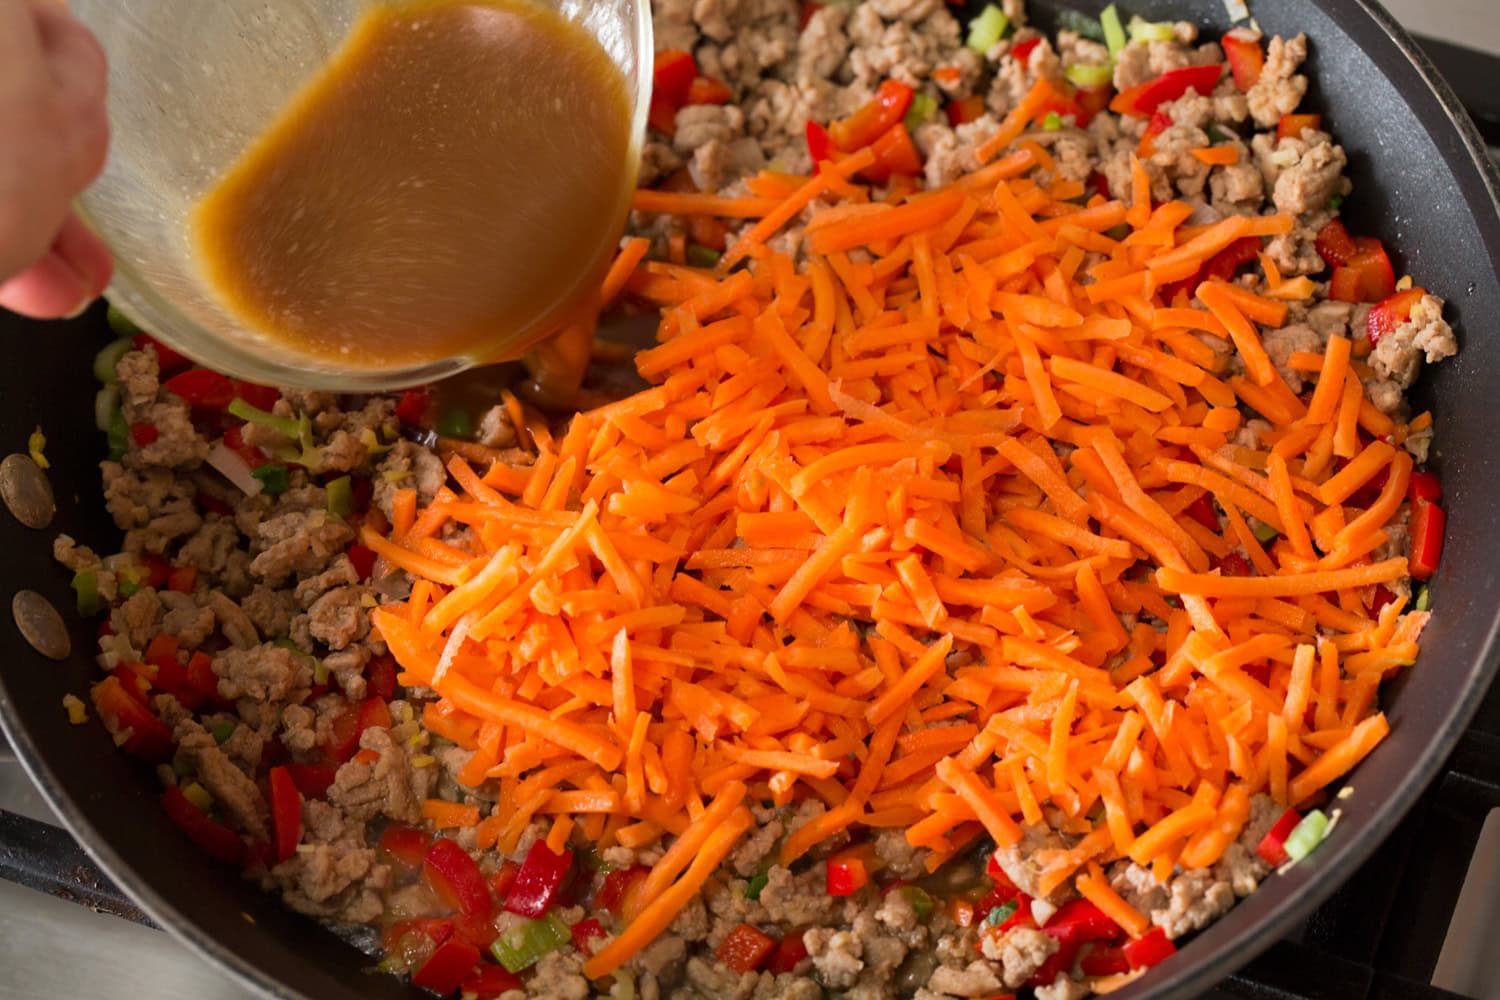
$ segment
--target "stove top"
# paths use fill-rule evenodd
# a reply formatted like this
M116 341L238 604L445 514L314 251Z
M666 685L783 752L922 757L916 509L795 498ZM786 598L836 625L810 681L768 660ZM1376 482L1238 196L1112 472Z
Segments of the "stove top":
M1489 694L1444 770L1418 805L1366 865L1302 926L1207 995L1214 1000L1500 1000L1500 953L1494 928L1500 925L1500 692L1500 685ZM250 1000L254 995L159 930L94 865L58 823L9 750L0 747L0 1000L41 1000L69 994L87 998L132 994L172 1000ZM1493 0L1386 0L1397 17L1415 29L1485 47L1488 53L1424 35L1419 41L1458 93L1500 163L1500 64L1500 23Z

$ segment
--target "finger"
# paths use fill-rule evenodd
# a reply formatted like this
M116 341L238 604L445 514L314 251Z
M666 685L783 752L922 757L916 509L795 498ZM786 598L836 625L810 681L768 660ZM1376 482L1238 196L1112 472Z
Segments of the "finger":
M34 9L36 30L45 62L55 85L57 106L70 136L73 148L69 162L75 173L69 177L70 186L81 187L94 179L102 168L106 157L109 136L106 102L108 75L106 58L102 47L92 33L60 6L41 4Z
M42 60L40 43L32 7L28 0L0 0L0 83L28 79L40 69Z
M75 216L69 216L46 255L15 277L0 284L0 306L33 318L50 319L74 316L104 291L112 274L112 262L107 250L95 235Z

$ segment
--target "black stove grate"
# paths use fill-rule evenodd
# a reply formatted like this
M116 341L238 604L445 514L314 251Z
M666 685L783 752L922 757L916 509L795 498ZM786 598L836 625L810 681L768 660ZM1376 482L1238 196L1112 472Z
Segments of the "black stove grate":
M1297 930L1206 995L1214 1000L1462 1000L1463 996L1430 984L1480 833L1491 811L1500 807L1500 685L1489 694L1443 771L1412 812L1368 862ZM0 877L90 908L150 926L155 926L90 860L64 829L0 810ZM1500 159L1500 92L1492 82L1500 78L1500 57L1429 39L1418 39L1453 87Z

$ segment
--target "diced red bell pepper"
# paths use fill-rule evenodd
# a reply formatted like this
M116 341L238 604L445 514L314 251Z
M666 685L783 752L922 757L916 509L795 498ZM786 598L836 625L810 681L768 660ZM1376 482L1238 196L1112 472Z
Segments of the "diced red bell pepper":
M458 914L453 917L454 936L482 951L487 951L500 934L492 917L488 916L481 917Z
M529 850L504 901L505 911L534 919L544 916L556 900L572 865L573 853L565 849L559 854L553 852L544 841L538 839Z
M504 899L513 885L520 866L514 861L507 859L502 864L500 868L490 875L488 881L491 891L497 899Z
M618 869L608 873L595 897L594 905L618 916L626 909L634 893L649 874L649 869L642 866L633 866L628 868Z
M1130 965L1121 947L1096 944L1083 954L1080 963L1083 974L1090 976L1106 976L1127 973L1130 969Z
M163 387L192 406L200 409L221 411L227 408L236 395L234 382L227 376L207 369L199 368L182 372L166 380Z
M732 91L725 83L712 77L698 76L691 82L686 97L686 105L721 105L729 102L732 97Z
M120 745L130 754L152 763L160 763L170 758L173 748L172 735L168 727L147 708L143 700L127 692L119 677L110 674L91 688L91 699L98 714L109 732L119 740L120 734L129 733Z
M1372 346L1378 343L1381 337L1391 332L1408 320L1414 307L1427 292L1420 286L1414 286L1386 298L1371 308L1367 320L1367 334Z
M178 593L191 594L195 588L197 575L197 568L193 565L172 568L167 579L168 589Z
M1154 154L1155 150L1154 139L1174 124L1172 118L1166 112L1154 111L1151 116L1138 146L1137 154L1143 159L1148 158Z
M335 762L322 762L311 764L303 764L291 762L285 765L289 775L304 797L312 799L322 799L335 780L339 764Z
M422 867L423 878L444 904L467 916L488 920L494 913L494 903L482 873L471 857L453 839L437 838L429 849Z
M366 729L379 728L389 728L392 724L392 718L388 706L385 701L377 697L370 697L360 704L359 725L360 736Z
M428 413L431 403L431 393L429 389L423 388L407 389L402 395L395 409L395 416L403 423L410 425L420 424Z
M805 127L805 134L808 150L814 165L826 160L830 159L833 147L831 138L827 129L822 125L812 120L808 120Z
M1411 473L1409 484L1409 500L1414 503L1420 501L1435 502L1441 498L1442 493L1440 480L1437 475L1429 471L1419 470Z
M991 911L1017 898L1020 894L1020 890L1013 885L997 884L987 894L974 904L974 920L983 921Z
M1318 232L1315 242L1315 248L1320 256L1329 266L1339 266L1348 263L1357 253L1356 245L1341 220L1335 218L1326 223Z
M986 862L986 876L992 880L997 888L1004 888L1018 891L1018 888L998 860L998 850L989 855Z
M281 397L280 391L272 387L259 385L241 380L232 380L235 395L257 409L269 412Z
M799 9L799 32L803 31L814 15L826 5L822 3L812 2L810 0L804 0Z
M767 970L775 974L792 973L800 963L808 957L808 950L803 939L803 930L798 928L790 931L777 942L767 964Z
M1154 927L1151 931L1139 938L1129 941L1123 946L1122 950L1132 969L1150 968L1162 962L1176 952L1175 946L1162 927Z
M401 946L404 939L419 939L434 948L452 937L454 931L453 922L446 918L414 918L395 921L381 932L382 949L388 953L396 952Z
M1227 282L1231 282L1240 267L1256 260L1261 249L1261 241L1254 237L1244 237L1233 242L1213 257L1206 263L1198 280L1217 278Z
M1288 114L1282 116L1278 123L1277 134L1278 140L1286 138L1300 138L1305 130L1317 131L1321 129L1321 114Z
M412 983L445 996L457 991L473 970L479 958L479 949L456 938L451 938L442 943L412 976Z
M362 545L350 545L346 552L356 571L362 579L369 579L373 571L376 560L376 555L374 551Z
M145 333L138 333L132 339L133 347L139 351L149 346L156 353L159 371L162 375L168 375L192 364L192 360Z
M1256 854L1273 867L1279 867L1289 859L1284 846L1287 838L1303 817L1294 809L1287 809L1262 839L1256 849Z
M740 974L759 970L776 948L778 942L751 924L741 923L730 931L715 950L716 957L725 965Z
M653 94L648 111L648 123L654 129L669 137L674 136L676 127L675 122L678 108L673 105L664 97L657 94Z
M1248 91L1258 80L1264 67L1265 54L1259 33L1240 26L1227 32L1220 39L1236 88L1242 92Z
M1374 589L1368 613L1373 617L1378 618L1382 610L1395 599L1395 595L1383 585L1377 584Z
M177 655L179 647L179 642L177 638L167 633L157 633L148 643L145 652L145 661L150 664L159 666L164 663L177 665Z
M912 102L914 89L898 80L886 80L880 85L873 99L846 118L832 123L828 130L834 146L843 152L852 152L869 145L898 123L902 122Z
M1109 183L1106 175L1096 170L1090 177L1088 181L1089 187L1099 196L1107 200L1111 198Z
M238 865L242 863L246 854L245 844L234 830L213 820L189 800L177 786L170 786L162 793L161 802L163 809L178 828L205 853L216 860L229 864Z
M831 896L842 897L851 896L870 882L872 853L869 845L861 845L834 855L828 860L826 870L826 891Z
M1117 113L1144 117L1153 113L1163 104L1180 99L1191 89L1204 96L1211 94L1224 70L1223 64L1212 64L1171 70L1154 79L1122 91L1111 101L1109 107Z
M153 680L144 664L122 661L113 668L110 675L119 681L124 691L132 697L144 704L153 684Z
M683 50L668 49L656 53L653 72L654 82L653 94L662 97L674 110L687 103L690 87L699 74L696 62L691 53Z
M158 555L151 554L144 557L144 561L147 571L146 586L155 589L159 589L167 583L172 569L171 565L162 557Z
M1330 281L1330 297L1338 301L1355 302L1376 302L1393 295L1395 283L1394 270L1382 244L1377 238L1359 237L1354 240L1355 254L1345 263L1334 268Z
M1409 569L1412 577L1418 580L1429 580L1436 572L1441 557L1446 517L1442 508L1435 503L1428 501L1417 501L1412 508L1410 526L1411 549L1409 559Z
M574 946L577 950L585 955L591 955L592 951L589 945L590 940L605 938L608 933L603 927L599 920L595 918L589 918L572 925L571 932Z
M217 698L218 690L218 679L212 668L212 657L201 651L194 651L189 658L185 671L187 685L205 699Z
M245 442L242 427L234 426L226 430L222 439L224 446L245 460L252 470L269 463L270 459L261 449Z
M876 140L870 147L875 155L875 162L861 172L864 177L876 184L885 184L895 175L914 176L921 173L923 165L921 155L917 150L904 123L899 122Z
M1038 36L1014 44L1008 53L1017 60L1024 64L1028 61L1032 53L1040 43L1042 39Z
M1209 530L1217 533L1221 527L1216 510L1210 497L1206 494L1196 500L1186 508L1184 512L1195 521Z
M1114 93L1112 85L1105 84L1097 86L1077 88L1074 98L1082 114L1075 113L1075 120L1079 127L1086 127L1095 115L1107 110Z
M978 94L951 101L946 105L945 109L950 125L954 127L974 121L983 116L986 111L984 97Z
M401 824L392 824L383 830L377 845L377 850L383 862L404 868L414 873L421 867L432 844L432 836L424 830Z
M284 862L294 855L302 834L301 797L294 781L284 766L271 768L268 778L277 862Z
M382 702L388 702L394 698L397 685L397 666L393 657L387 653L371 660L366 669L367 688L372 696Z
M145 447L154 443L160 438L160 431L155 425L148 423L137 423L130 427L132 439L138 446Z
M474 971L460 986L460 994L465 997L472 995L475 1000L495 1000L506 992L522 989L523 985L520 977L495 964L481 963Z
M1062 905L1041 929L1046 934L1056 939L1061 943L1081 943L1089 941L1114 940L1123 935L1123 929L1094 903L1084 899L1074 899Z

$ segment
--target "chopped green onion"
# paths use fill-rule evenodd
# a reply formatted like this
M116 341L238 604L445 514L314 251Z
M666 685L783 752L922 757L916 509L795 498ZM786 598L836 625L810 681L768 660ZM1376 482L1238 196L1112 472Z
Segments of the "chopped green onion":
M1304 817L1286 838L1283 847L1289 857L1294 861L1301 861L1306 857L1326 838L1330 825L1328 818L1322 811L1315 809L1307 813Z
M28 453L33 462L41 469L45 470L51 467L45 455L45 450L47 438L38 424L28 438Z
M985 921L987 926L997 926L1003 923L1015 914L1019 908L1019 899L1014 898L991 910L986 916Z
M103 609L103 602L99 591L97 571L92 570L78 570L71 581L71 587L75 591L77 610L83 616L93 616Z
M1226 142L1231 141L1235 136L1222 130L1216 124L1209 124L1206 129L1206 133L1210 141L1210 145L1216 145Z
M1111 56L1115 56L1126 46L1127 42L1125 31L1121 23L1119 14L1115 5L1111 3L1101 13L1100 20L1104 35L1104 39Z
M1061 130L1063 126L1062 120L1059 114L1055 111L1050 111L1043 119L1042 127L1044 131L1052 132Z
M1425 611L1429 610L1430 604L1430 594L1428 585L1423 585L1418 591L1416 597L1414 606L1416 611Z
M1000 41L1009 26L1009 18L1000 8L993 4L988 4L970 24L966 45L971 49L982 55Z
M1272 527L1262 522L1256 521L1252 527L1252 533L1258 542L1262 545L1269 545L1279 537L1279 533Z
M127 598L137 593L150 572L145 567L137 565L125 565L116 570L117 584L120 595Z
M751 900L758 900L763 890L768 883L768 873L759 873L749 880L744 891L745 898Z
M1166 42L1175 40L1176 34L1174 25L1169 22L1148 22L1138 16L1133 16L1126 27L1133 42L1150 42L1157 41Z
M112 303L108 305L106 318L109 326L115 333L123 337L130 337L141 332L140 328Z
M301 431L300 422L294 418L283 417L258 409L241 398L235 398L228 406L229 413L248 422L267 427L294 441L298 439Z
M509 972L516 973L533 965L544 956L558 949L571 940L570 930L555 914L549 913L542 918L524 921L512 927L495 940L490 949L494 959Z
M361 430L360 439L370 456L380 456L391 450L395 446L381 442L373 428L366 427Z
M473 423L471 415L465 408L453 408L444 413L440 418L436 426L437 433L442 436L454 438L467 438L473 434Z
M1099 87L1109 84L1112 79L1112 69L1107 66L1079 63L1070 65L1065 70L1065 75L1069 81L1083 88L1092 88Z
M106 436L109 449L109 460L118 461L127 453L129 447L130 431L122 410L117 409L111 416L106 432Z
M326 484L326 505L329 513L341 517L346 517L353 512L353 494L351 476L345 475Z
M271 496L276 496L286 492L290 487L290 480L286 466L278 464L268 464L252 470L251 475L262 483L265 493Z
M307 414L303 413L296 418L283 417L260 410L242 399L236 398L229 404L228 413L252 423L266 427L297 443L295 448L280 448L275 450L275 457L286 463L300 465L314 471L322 466L321 449L313 444L311 422Z
M122 337L107 345L96 355L93 364L93 374L101 384L112 385L117 382L116 367L121 357L133 347L131 337Z
M221 745L225 743L233 734L236 728L235 722L225 720L216 724L210 731L216 742Z
M687 247L686 258L688 264L695 267L710 268L717 265L722 256L721 252L696 244Z
M103 387L96 394L94 405L94 415L96 428L103 433L108 431L114 415L121 407L119 385L111 384Z
M1082 37L1099 42L1105 42L1105 35L1102 23L1076 10L1064 9L1059 12L1057 18L1057 24L1059 31L1070 31Z
M913 94L911 103L904 119L904 123L908 131L912 131L931 120L938 110L938 102L925 92L918 91Z
M917 885L906 885L900 887L898 891L914 909L920 922L925 923L935 908L934 900L927 892Z
M210 811L214 801L210 793L197 782L189 782L181 788L184 797L195 806L205 813Z
M1328 207L1330 211L1338 211L1345 200L1345 196L1336 194L1329 198Z

